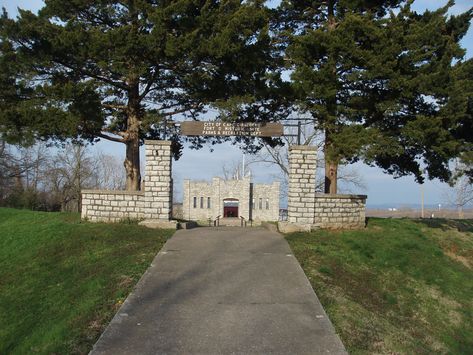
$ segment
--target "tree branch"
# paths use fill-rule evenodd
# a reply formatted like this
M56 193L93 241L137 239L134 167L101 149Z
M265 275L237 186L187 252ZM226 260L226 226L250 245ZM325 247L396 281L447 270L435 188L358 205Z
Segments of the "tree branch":
M124 143L126 142L125 139L121 138L113 137L101 132L97 134L98 137L106 139L111 141L120 143Z
M141 95L139 96L139 100L142 101L151 90L152 85L155 83L155 79L156 80L159 73L159 69L157 68L155 68L155 72L153 73L152 77L147 84Z
M178 110L177 110L170 112L165 112L164 115L167 116L172 116L177 114L182 113L189 111L193 109L198 109L200 105L199 104L195 104L190 107L185 108Z
M99 75L92 73L89 71L85 70L82 68L76 68L71 65L58 60L54 60L54 61L63 66L69 69L74 71L77 70L81 72L84 75L88 76L97 80L102 81L108 84L119 88L126 91L129 89L128 86L118 82L109 79Z
M123 105L113 104L106 103L102 103L102 106L105 108L113 109L126 110L127 108L127 107Z

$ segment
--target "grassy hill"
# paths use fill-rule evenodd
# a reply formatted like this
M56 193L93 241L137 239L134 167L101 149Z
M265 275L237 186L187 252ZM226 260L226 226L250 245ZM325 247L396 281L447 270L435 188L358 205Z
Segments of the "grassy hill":
M473 221L386 219L370 219L366 230L337 232L323 231L288 234L287 239L349 352L355 354L414 354L473 354Z
M172 231L156 231L135 225L119 224L101 224L81 223L78 214L56 213L46 213L0 208L0 354L55 353L59 354L87 353L111 318L168 237L172 236Z
M370 219L367 229L360 231L297 233L287 235L287 239L311 282L348 350L355 354L431 353L470 354L473 345L473 221L386 219ZM87 353L104 328L172 231L155 231L135 225L81 223L77 214L31 212L0 208L0 353Z

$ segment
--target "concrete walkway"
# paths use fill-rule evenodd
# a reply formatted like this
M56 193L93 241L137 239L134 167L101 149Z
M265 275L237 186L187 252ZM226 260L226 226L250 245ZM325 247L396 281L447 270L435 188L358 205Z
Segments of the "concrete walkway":
M280 234L257 228L218 227L180 230L167 242L92 350L92 354L323 354L346 354L345 350L303 272L285 240Z

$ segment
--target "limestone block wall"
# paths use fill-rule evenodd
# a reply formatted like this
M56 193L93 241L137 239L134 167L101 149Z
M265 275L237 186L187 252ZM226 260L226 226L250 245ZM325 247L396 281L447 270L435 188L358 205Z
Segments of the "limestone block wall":
M367 195L344 195L316 194L315 190L316 182L316 158L317 156L316 147L304 146L290 146L289 161L290 165L289 178L288 207L288 222L293 224L310 228L345 229L363 228L365 225L365 208Z
M280 186L280 182L274 182L271 184L253 184L253 189L251 205L251 219L258 221L278 221L279 217L279 206Z
M129 218L134 219L142 219L144 215L143 212L144 202L145 204L144 193L140 192L117 191L99 190L82 190L82 209L81 214L82 218L86 218L91 221L96 222L117 222L121 220Z
M146 188L145 193L144 216L145 220L170 220L172 212L172 171L171 141L161 141L147 140L145 143L145 155L146 159L145 178L145 184Z
M317 194L315 201L315 210L313 227L317 228L334 229L356 229L365 227L365 210L367 195L343 195Z
M289 178L288 201L288 220L290 223L307 224L314 224L315 208L316 160L317 156L316 147L310 146L291 146L289 156Z
M185 220L207 220L208 218L215 219L219 214L219 206L216 205L217 201L215 201L213 184L205 181L196 181L184 180L183 197L183 216ZM194 207L194 196L196 199L196 207ZM210 197L210 209L208 206L208 200ZM202 208L201 205L201 198L202 200Z
M149 222L156 221L170 221L172 212L172 184L171 171L172 165L171 146L171 142L167 141L145 141L146 166L144 186L146 186L145 190L141 192L90 190L82 190L82 218L86 218L92 221L116 222L125 218L131 218L144 219Z

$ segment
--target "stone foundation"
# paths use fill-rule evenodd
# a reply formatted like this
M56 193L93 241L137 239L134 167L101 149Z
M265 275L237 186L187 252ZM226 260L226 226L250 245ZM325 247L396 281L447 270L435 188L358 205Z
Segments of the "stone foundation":
M145 200L144 199L144 192L115 191L103 190L82 190L82 209L81 213L82 217L94 222L118 222L125 219L144 219L143 209Z

